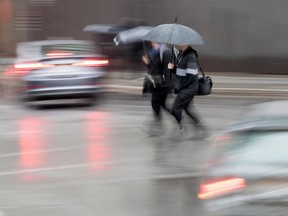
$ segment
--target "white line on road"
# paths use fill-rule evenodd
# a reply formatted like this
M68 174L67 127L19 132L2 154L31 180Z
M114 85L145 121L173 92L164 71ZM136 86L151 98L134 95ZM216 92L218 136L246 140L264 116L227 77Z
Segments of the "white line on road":
M84 148L83 146L75 145L76 146L72 146L64 148L65 147L59 148L50 149L35 151L25 151L20 153L20 152L13 153L1 154L0 157L1 158L11 157L30 154L41 153L57 152L60 151L67 151L77 149Z
M223 90L228 91L265 91L282 92L288 92L288 89L272 89L266 88L268 89L258 88L217 88L219 87L215 88L213 86L212 90L219 91ZM114 88L118 89L115 91L119 91L119 89L136 90L140 90L143 88L140 86L134 86L116 85L110 85L109 88ZM136 93L138 93L137 91Z
M277 92L288 92L288 89L267 89L269 88L265 89L251 88L213 88L213 90L219 90L232 91L236 91L234 90L239 91L263 91L268 92L266 91L272 92L270 91Z
M30 169L16 170L12 171L0 172L0 176L5 176L23 174L28 173L39 172L54 171L68 169L72 169L85 167L90 166L94 164L99 165L120 164L131 163L148 161L152 159L153 158L133 158L129 159L116 161L113 161L97 163L83 163L68 165L62 166L48 167L44 168Z

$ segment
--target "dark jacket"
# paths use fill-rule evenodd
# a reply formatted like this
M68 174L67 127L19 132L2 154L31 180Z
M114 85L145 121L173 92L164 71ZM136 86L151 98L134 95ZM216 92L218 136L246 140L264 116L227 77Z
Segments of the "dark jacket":
M198 64L197 57L198 57L197 53L194 49L190 48L186 49L180 58L176 63L176 76L175 85L174 89L175 93L179 93L183 91L195 94L198 92Z
M174 88L174 84L176 77L175 73L168 69L168 64L172 62L172 50L170 49L166 49L163 53L162 57L163 73L165 81L164 80L163 87L169 87Z
M152 50L151 49L148 56L150 60L150 63L147 65L148 69L148 73L151 75L162 75L163 67L161 60L160 53L160 51ZM153 51L155 52L152 52Z
M172 50L171 49L167 49L160 53L160 50L158 54L157 54L149 55L150 63L147 65L148 69L148 73L152 75L161 75L163 76L163 80L162 87L167 87L171 88L171 92L173 88L176 76L175 74L171 72L168 68L168 63L172 62L171 61Z

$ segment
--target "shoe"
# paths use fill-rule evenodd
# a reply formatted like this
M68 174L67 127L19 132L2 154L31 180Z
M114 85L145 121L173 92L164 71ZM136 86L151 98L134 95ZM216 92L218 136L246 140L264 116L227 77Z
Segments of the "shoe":
M178 126L174 126L169 130L167 135L166 138L167 139L171 141L182 140L180 139L185 139L186 133L187 133L185 128L181 125L176 125Z
M163 132L163 125L161 121L150 121L152 122L148 123L147 127L143 128L145 127L140 127L140 129L147 133L148 136L153 137L160 136Z
M202 125L198 123L199 124L195 125L195 133L193 137L193 139L204 139L208 137L208 133L206 128Z

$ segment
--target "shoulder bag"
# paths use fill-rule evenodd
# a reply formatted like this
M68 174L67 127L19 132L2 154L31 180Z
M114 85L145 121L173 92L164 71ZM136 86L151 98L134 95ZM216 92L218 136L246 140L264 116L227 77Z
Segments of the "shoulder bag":
M211 78L211 77L205 75L205 74L200 65L200 63L198 59L197 57L197 59L198 65L201 73L202 75L203 76L199 77L198 82L198 91L197 95L208 95L210 94L212 90L213 82Z

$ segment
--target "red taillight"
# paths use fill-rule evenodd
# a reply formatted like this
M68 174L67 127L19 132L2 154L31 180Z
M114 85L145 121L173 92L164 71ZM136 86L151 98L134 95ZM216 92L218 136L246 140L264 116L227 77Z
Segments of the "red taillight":
M35 69L39 69L53 67L56 65L44 64L43 64L35 62L30 62L32 63L24 63L16 64L12 67L7 69L5 72L6 75L15 75L20 76L24 75L30 71L31 70Z
M74 64L72 65L79 66L106 66L110 63L109 62L107 59L88 59L84 60L80 62Z
M67 52L50 52L44 55L51 57L60 56L69 56L73 55L73 53Z
M207 199L220 196L223 195L238 191L246 187L246 183L244 178L234 177L231 177L227 178L215 179L202 183L200 186L198 196L199 199Z
M53 67L54 65L45 64L37 63L25 63L21 64L16 64L13 66L17 69L33 69L44 68Z
M29 70L30 69L16 69L15 67L11 67L11 68L6 69L4 73L5 75L10 76L21 76L26 74Z

